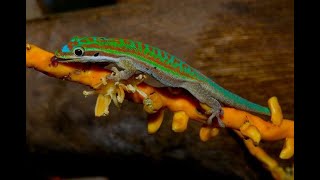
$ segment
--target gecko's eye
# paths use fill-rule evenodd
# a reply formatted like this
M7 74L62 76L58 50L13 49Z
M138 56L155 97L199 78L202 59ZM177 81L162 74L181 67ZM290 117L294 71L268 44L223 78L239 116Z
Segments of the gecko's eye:
M74 49L74 54L77 56L82 56L84 53L84 49L82 47L78 47Z

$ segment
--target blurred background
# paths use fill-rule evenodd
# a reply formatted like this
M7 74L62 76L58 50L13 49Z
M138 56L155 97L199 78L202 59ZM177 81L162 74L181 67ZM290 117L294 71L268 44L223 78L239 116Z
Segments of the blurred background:
M73 36L102 36L128 38L154 45L179 57L211 78L224 87L252 101L267 106L267 100L272 96L278 96L285 118L294 120L293 81L294 77L293 42L293 0L272 0L268 1L258 0L185 0L181 1L159 0L27 0L26 28L27 42L52 52L59 48ZM82 85L53 78L31 69L27 69L27 102L26 137L28 153L29 172L33 179L63 179L74 180L123 179L127 176L142 179L184 178L253 179L273 179L270 175L255 158L250 155L238 137L231 131L223 129L217 137L207 142L200 142L199 135L201 124L190 120L187 131L181 133L175 133L171 130L172 114L167 112L162 126L157 134L149 135L146 128L146 114L140 105L125 101L120 110L111 105L109 117L94 118L95 96L84 97L81 91L90 89ZM281 161L278 157L284 141L262 142L261 146L284 166L289 166L294 160Z
M82 9L86 9L101 6L110 5L119 2L119 0L67 0L26 0L26 9L26 19L29 20L39 19L44 18L48 15L57 13L62 12L73 11Z

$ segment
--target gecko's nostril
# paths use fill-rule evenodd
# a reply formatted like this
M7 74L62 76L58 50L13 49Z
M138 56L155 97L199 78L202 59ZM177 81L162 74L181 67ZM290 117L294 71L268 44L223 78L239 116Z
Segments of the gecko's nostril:
M99 56L99 53L96 53L92 56L96 57Z
M55 56L54 55L51 59L51 62L57 61L59 59Z

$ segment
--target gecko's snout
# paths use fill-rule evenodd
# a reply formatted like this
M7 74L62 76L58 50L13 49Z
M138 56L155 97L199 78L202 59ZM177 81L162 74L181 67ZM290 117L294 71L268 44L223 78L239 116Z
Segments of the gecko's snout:
M58 58L55 56L54 55L51 59L51 65L54 67L58 66Z
M57 61L59 59L55 56L54 55L51 59L51 62Z

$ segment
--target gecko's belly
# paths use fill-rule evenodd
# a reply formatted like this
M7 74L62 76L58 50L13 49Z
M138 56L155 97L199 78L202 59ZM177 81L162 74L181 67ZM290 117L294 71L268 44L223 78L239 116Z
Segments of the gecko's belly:
M173 77L165 73L163 73L159 71L158 72L152 71L154 72L146 72L147 76L147 78L143 81L147 84L154 87L170 87L183 88L182 84L187 81L185 80Z
M196 98L200 102L208 105L211 107L221 107L218 104L216 99L214 98L215 94L211 88L207 85L203 83L197 82L190 80L181 79L173 78L173 77L166 74L153 74L151 75L149 74L144 82L151 86L156 87L168 87L181 88L186 90L187 91Z

